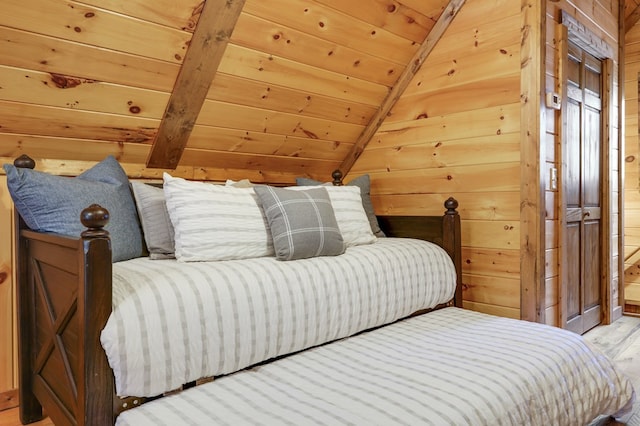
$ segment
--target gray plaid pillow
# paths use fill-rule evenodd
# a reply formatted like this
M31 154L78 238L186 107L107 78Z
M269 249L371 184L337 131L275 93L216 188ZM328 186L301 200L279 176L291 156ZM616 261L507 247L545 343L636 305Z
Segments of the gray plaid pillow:
M330 256L342 254L345 250L344 242L336 221L332 206L326 189L318 188L301 191L296 191L266 186L256 186L254 189L261 203L269 224L277 260L288 260L301 259L319 256Z

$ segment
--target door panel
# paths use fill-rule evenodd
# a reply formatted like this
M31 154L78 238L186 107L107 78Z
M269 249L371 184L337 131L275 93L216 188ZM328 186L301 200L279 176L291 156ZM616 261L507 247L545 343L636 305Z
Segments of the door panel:
M600 262L597 260L600 259L600 222L598 220L585 222L584 227L584 244L585 254L584 277L584 310L586 311L599 305L601 301L600 282Z
M599 206L601 197L600 194L601 190L600 179L600 152L601 138L600 119L601 121L600 111L594 110L589 107L585 107L584 140L584 160L583 173L584 177L583 181L584 187L584 206Z
M580 206L580 168L581 160L580 141L581 135L579 126L567 126L566 153L563 190L567 207ZM572 99L568 99L566 110L567 118L567 123L579 123L581 112L580 104Z
M602 152L602 102L601 98L602 86L602 67L601 62L575 46L570 45L567 74L567 101L564 113L566 117L562 150L563 178L562 189L563 193L562 204L564 220L562 246L563 283L564 301L563 305L565 322L564 327L578 333L583 333L600 323L602 298L601 249Z
M581 302L580 286L576 285L571 285L567 287L567 293L564 308L566 312L567 323L570 324L577 319L580 320L581 310ZM579 222L574 222L567 225L565 233L566 239L566 244L570 247L579 247L580 241L580 229ZM566 264L567 272L567 279L569 283L576 283L581 281L581 267L580 260L579 258L574 262L569 262Z

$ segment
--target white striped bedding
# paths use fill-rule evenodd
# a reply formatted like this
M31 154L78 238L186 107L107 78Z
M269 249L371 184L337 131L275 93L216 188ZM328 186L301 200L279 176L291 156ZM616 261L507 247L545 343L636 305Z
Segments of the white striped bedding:
M117 425L296 425L485 425L585 425L599 415L621 413L630 408L634 393L631 383L617 371L611 361L576 334L544 325L491 316L455 308L445 308L293 355L249 370L245 370L152 402L122 413L116 420Z
M440 247L424 241L408 239L385 238L369 245L349 247L343 255L284 262L271 257L231 261L179 263L174 260L135 259L113 264L113 311L101 335L101 341L115 375L116 393L121 396L155 396L199 378L230 373L265 360L320 344L399 319L421 309L434 307L451 299L455 289L455 269L448 255Z

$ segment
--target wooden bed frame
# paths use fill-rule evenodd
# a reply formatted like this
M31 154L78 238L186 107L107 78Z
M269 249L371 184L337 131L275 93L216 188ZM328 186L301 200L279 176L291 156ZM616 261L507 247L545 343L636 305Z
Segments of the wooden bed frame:
M81 220L86 229L79 238L40 233L29 230L22 219L16 214L17 280L20 420L25 424L40 420L45 412L56 425L112 425L118 414L145 402L145 398L120 398L116 396L113 374L100 343L100 334L111 312L112 302L112 271L109 233L102 228L108 223L108 212L94 204L82 212ZM432 241L443 247L453 259L457 272L457 286L454 299L449 304L462 306L460 223L456 200L450 197L444 204L446 211L442 216L378 216L380 226L387 236L416 238ZM24 155L13 162L18 167L34 168L35 162Z

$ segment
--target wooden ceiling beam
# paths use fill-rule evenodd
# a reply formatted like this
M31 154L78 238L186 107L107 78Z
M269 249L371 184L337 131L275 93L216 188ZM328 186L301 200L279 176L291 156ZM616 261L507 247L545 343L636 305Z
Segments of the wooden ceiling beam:
M222 58L232 32L246 0L205 0L202 12L188 48L186 54L146 163L149 168L175 169L178 164Z
M636 5L632 12L628 15L627 16L624 21L625 25L625 30L624 28L625 33L629 31L640 19L640 5Z
M340 166L340 170L346 175L380 127L395 104L402 95L415 75L445 32L465 2L465 0L451 0L438 19L436 23L425 39L421 46L407 65L403 72L398 79L377 111L371 119L357 140L352 149Z

